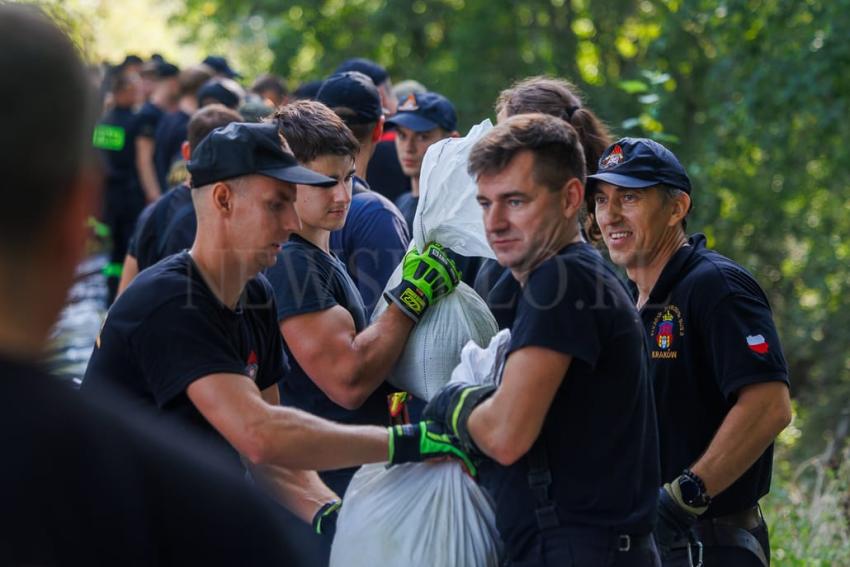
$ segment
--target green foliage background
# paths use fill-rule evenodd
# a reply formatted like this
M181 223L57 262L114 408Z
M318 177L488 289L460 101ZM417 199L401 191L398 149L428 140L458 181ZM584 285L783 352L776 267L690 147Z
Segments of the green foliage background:
M509 2L488 0L326 0L315 2L268 0L187 0L179 19L193 34L189 41L210 41L224 36L254 44L261 35L274 57L270 69L296 83L326 76L347 56L368 56L387 66L396 81L413 77L456 102L463 129L490 115L498 92L517 79L543 72L571 79L586 93L586 103L620 135L651 136L669 145L687 166L696 186L692 228L707 233L711 245L747 266L765 287L773 304L791 371L794 393L814 435L831 429L850 396L850 320L845 299L850 285L850 180L847 144L850 134L850 0L526 0ZM235 53L249 70L251 57Z

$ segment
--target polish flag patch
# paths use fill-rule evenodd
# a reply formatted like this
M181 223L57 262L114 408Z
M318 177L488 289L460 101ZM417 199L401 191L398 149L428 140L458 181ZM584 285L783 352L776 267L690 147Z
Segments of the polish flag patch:
M769 351L769 346L762 334L756 335L748 335L746 338L749 349L758 354L765 354Z

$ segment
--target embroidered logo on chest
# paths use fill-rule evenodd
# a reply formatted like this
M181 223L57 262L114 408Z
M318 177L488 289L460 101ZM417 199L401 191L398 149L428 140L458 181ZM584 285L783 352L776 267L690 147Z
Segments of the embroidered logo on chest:
M669 305L657 314L651 326L652 347L651 356L652 359L677 359L680 340L685 334L685 324L680 309L674 305Z
M256 380L256 376L258 371L258 358L255 351L253 349L249 355L246 364L245 372L252 380Z

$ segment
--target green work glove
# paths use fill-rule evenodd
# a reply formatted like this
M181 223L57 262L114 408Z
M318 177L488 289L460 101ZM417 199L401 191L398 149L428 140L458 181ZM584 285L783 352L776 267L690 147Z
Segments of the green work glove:
M324 504L316 513L313 518L312 523L313 530L316 534L328 536L332 540L334 536L336 527L336 523L340 509L342 505L342 500L334 500Z
M402 269L402 283L384 294L386 300L395 304L407 315L416 322L420 320L427 308L439 299L454 290L460 280L460 275L453 261L448 256L442 246L436 243L430 243L421 254L414 249L407 252L403 260Z
M388 428L389 438L389 461L390 465L447 457L451 457L461 460L469 473L473 476L477 475L477 470L471 459L460 447L458 439L449 434L443 426L435 422L429 421L423 421L415 424L397 425Z
M433 420L445 426L453 435L457 437L465 451L476 454L480 452L472 439L467 427L467 422L470 415L477 406L491 396L498 388L494 385L475 386L461 383L448 383L428 402L422 413L423 418Z

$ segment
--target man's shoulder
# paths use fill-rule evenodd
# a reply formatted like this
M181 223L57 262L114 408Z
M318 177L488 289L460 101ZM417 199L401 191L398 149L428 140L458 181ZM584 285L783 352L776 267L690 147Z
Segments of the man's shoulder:
M691 267L679 283L680 288L698 288L705 299L714 298L718 300L728 295L734 295L738 294L764 296L764 292L752 274L738 263L714 250L704 248L695 251L694 258Z
M205 303L208 299L205 287L192 267L188 252L183 252L165 258L141 272L118 298L110 310L110 318L114 313L135 317L141 317L167 305L174 306L197 305Z

